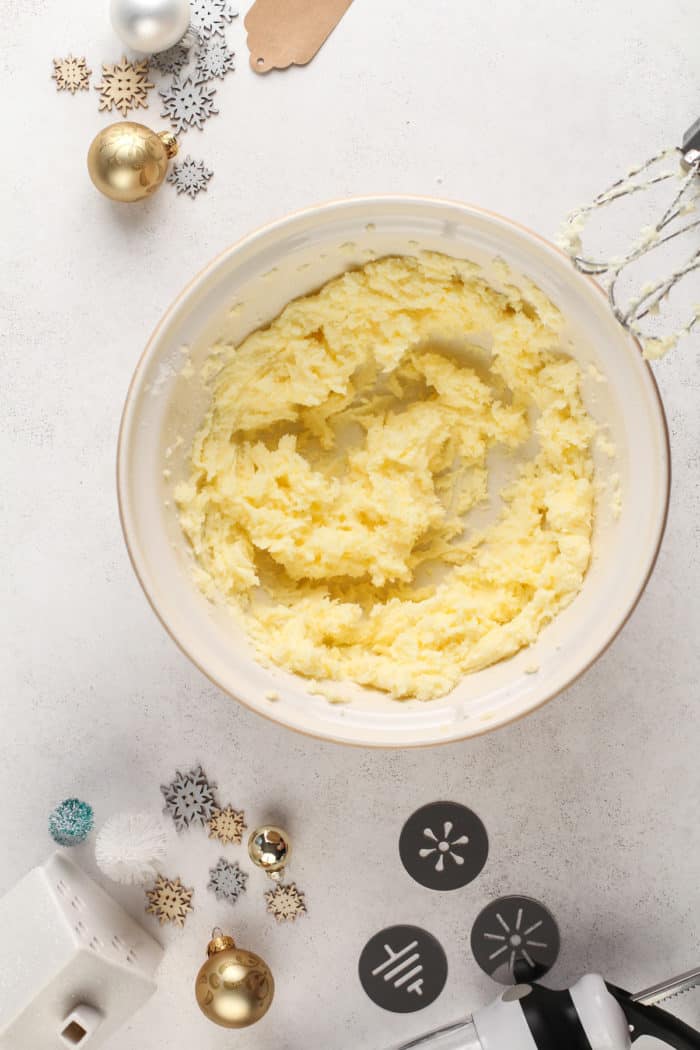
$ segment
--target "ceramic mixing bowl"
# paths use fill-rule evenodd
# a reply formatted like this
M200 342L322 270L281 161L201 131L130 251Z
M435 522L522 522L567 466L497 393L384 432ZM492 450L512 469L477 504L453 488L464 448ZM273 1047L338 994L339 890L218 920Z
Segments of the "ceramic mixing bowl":
M381 197L342 201L307 210L259 230L219 255L177 298L156 329L136 369L126 402L119 441L118 486L122 524L134 569L154 609L169 633L196 665L226 693L282 725L326 739L369 746L417 746L466 738L509 723L554 697L592 664L620 630L640 597L654 565L666 520L670 470L666 423L655 381L634 339L617 324L599 287L576 271L564 255L537 236L503 218L462 204L432 199ZM225 607L207 602L192 580L190 555L180 530L172 496L173 484L187 474L187 452L207 406L208 392L198 378L201 365L215 341L240 341L246 334L273 319L290 300L315 289L344 270L385 254L414 254L424 248L480 263L486 278L498 288L506 261L516 284L529 278L560 308L566 322L564 347L583 365L585 402L594 419L607 424L618 453L614 461L599 455L595 463L601 494L594 536L593 559L580 594L540 635L536 643L512 658L465 677L447 697L429 702L397 702L384 695L347 685L347 704L333 704L308 692L308 681L281 670L261 667L252 647ZM616 518L609 493L617 484L622 501ZM265 695L273 691L280 695L274 703Z

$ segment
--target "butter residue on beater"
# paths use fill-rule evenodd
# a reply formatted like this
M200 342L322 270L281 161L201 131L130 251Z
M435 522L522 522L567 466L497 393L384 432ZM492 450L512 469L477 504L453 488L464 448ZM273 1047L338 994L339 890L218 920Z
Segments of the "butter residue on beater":
M561 316L537 288L494 290L475 265L432 252L415 257L385 257L331 280L319 291L290 303L268 327L253 332L236 348L219 349L209 408L192 446L190 477L174 490L182 527L195 556L197 582L211 598L225 597L241 616L261 658L313 679L352 681L404 698L431 699L445 694L466 674L493 664L534 641L542 628L579 592L590 560L594 502L592 445L596 428L581 399L581 369L559 349ZM489 454L498 451L512 459L514 477L489 501ZM495 502L495 522L470 525L469 512Z

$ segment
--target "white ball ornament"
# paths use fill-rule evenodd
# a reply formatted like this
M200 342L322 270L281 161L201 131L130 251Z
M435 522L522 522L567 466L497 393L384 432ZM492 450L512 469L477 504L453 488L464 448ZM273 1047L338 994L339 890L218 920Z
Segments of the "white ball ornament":
M166 50L181 40L189 28L190 18L190 9L189 0L111 0L110 12L112 24L116 33L129 48L140 53L151 54Z
M95 850L96 863L103 873L112 880L124 884L143 884L154 877L167 852L167 835L165 827L160 817L149 813L120 813L110 818L101 829L96 839Z

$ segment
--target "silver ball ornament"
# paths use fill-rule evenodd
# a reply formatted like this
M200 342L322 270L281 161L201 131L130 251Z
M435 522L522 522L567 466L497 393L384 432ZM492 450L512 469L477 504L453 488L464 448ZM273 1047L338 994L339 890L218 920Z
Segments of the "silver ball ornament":
M110 13L113 28L122 41L132 50L146 54L158 53L169 48L181 40L188 29L190 21L190 9L189 0L111 0Z

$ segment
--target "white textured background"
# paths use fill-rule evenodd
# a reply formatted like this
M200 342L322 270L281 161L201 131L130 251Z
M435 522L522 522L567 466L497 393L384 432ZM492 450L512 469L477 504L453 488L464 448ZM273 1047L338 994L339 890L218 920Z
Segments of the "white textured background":
M192 202L166 186L152 202L130 207L111 204L94 192L84 169L87 145L109 116L97 112L97 92L57 95L49 77L53 55L85 54L93 71L122 53L109 27L105 0L8 0L3 17L3 248L2 513L3 670L0 781L0 892L48 854L46 815L58 799L74 794L93 802L99 822L120 808L159 808L159 784L198 760L220 784L222 799L244 807L251 821L277 816L292 830L297 846L293 875L307 894L311 912L295 926L276 927L262 909L263 879L251 875L246 898L231 913L239 941L266 956L279 982L275 1008L259 1026L234 1036L202 1020L189 992L212 924L229 925L229 911L205 891L207 868L220 852L197 831L182 839L169 868L195 888L197 909L183 932L163 932L167 952L159 991L108 1050L248 1050L381 1048L484 1003L496 990L469 957L469 929L479 909L496 894L522 891L547 901L561 924L562 954L550 981L560 985L591 968L628 987L647 984L700 961L698 771L700 436L700 365L691 344L656 367L672 433L674 484L668 532L655 574L633 619L601 661L568 693L519 724L469 743L407 754L346 750L291 735L237 707L191 667L157 624L130 570L117 518L114 475L116 431L129 377L149 333L173 296L216 252L258 224L324 198L375 192L435 193L483 204L551 236L570 207L585 201L634 161L677 139L700 108L699 17L696 0L489 0L357 0L311 66L259 79L248 69L242 16L228 31L240 66L217 91L220 114L182 144L216 171L208 192ZM411 882L397 859L397 832L414 807L441 796L463 801L481 814L491 837L491 858L479 881L454 894L435 894ZM426 926L444 943L451 971L441 998L421 1015L386 1014L364 997L355 975L358 951L379 927L402 920ZM700 993L680 1001L678 1011L700 1024ZM163 127L155 95L136 118ZM143 900L136 891L120 895L143 923ZM77 856L92 871L89 846Z

